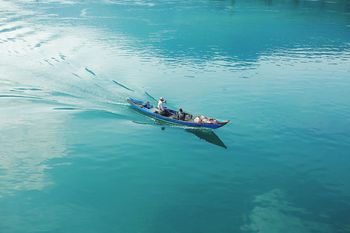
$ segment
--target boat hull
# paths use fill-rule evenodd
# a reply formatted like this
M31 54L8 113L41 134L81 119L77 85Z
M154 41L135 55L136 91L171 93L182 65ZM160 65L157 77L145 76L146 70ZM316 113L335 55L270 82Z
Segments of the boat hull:
M199 128L203 128L214 129L219 128L227 124L230 121L217 121L217 123L196 123L192 121L183 121L172 118L166 117L152 111L152 109L149 109L142 106L144 104L143 101L138 100L133 98L128 98L127 101L131 106L131 107L148 116L155 119L163 121L168 123L190 127ZM169 110L174 112L174 110Z

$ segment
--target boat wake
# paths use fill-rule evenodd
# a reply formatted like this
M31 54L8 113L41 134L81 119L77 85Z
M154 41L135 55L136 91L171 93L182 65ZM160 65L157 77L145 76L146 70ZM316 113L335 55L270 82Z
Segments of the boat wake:
M0 4L6 4L9 10L6 17L1 19L0 26L0 50L4 52L0 57L0 67L2 71L0 78L0 105L3 106L3 112L10 108L20 109L24 105L34 106L28 109L34 109L41 106L48 112L70 115L100 113L102 117L113 118L130 122L137 122L141 117L129 108L126 99L131 96L155 102L156 98L151 94L150 88L145 88L141 78L134 82L131 75L125 74L125 70L130 72L130 60L140 65L132 65L137 67L143 64L142 57L134 51L130 53L123 45L106 45L106 41L100 39L108 36L105 32L98 29L81 26L75 26L70 23L57 24L50 21L50 15L45 14L45 10L38 10L34 8L24 9L22 4L11 3L7 1L0 0ZM179 128L191 133L206 141L226 148L223 143L211 139L215 133L204 134L190 127L183 126L167 125L166 128ZM124 42L124 38L120 36L117 41ZM100 58L109 58L104 60Z

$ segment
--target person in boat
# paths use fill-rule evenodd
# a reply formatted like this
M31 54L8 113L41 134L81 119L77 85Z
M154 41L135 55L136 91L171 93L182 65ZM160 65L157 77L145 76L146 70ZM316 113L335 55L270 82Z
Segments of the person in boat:
M151 105L149 101L147 101L144 105L143 103L143 107L149 109L151 108Z
M159 114L165 116L169 116L170 114L170 113L167 109L165 105L166 101L163 97L159 97L161 98L158 100L157 106Z
M184 121L185 119L186 114L182 109L181 107L178 112L176 114L176 119Z

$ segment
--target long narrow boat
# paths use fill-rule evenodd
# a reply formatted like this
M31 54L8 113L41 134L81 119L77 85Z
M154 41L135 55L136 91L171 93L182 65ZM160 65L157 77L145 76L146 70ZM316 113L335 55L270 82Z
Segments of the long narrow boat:
M133 98L128 98L127 101L133 108L150 117L159 120L174 124L182 125L190 127L201 128L205 128L214 129L219 128L225 125L230 121L228 120L222 120L214 119L210 118L210 121L204 122L195 122L193 117L190 117L190 119L184 120L180 120L175 117L177 112L177 111L167 108L167 110L171 113L170 116L164 116L158 113L158 109L153 107L152 105L148 107L146 106L144 102Z

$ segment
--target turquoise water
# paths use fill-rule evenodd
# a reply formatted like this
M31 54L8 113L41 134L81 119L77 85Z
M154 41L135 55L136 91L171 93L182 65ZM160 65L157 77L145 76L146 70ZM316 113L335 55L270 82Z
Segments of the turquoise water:
M0 0L0 233L68 232L101 233L120 232L124 233L247 232L277 233L284 232L350 232L350 75L350 1L251 1L241 0L231 1L115 0L93 1L49 0L30 1L18 0ZM160 124L132 110L124 100L129 96L147 100L165 96L170 106L181 106L187 111L231 120L230 124L212 133Z

